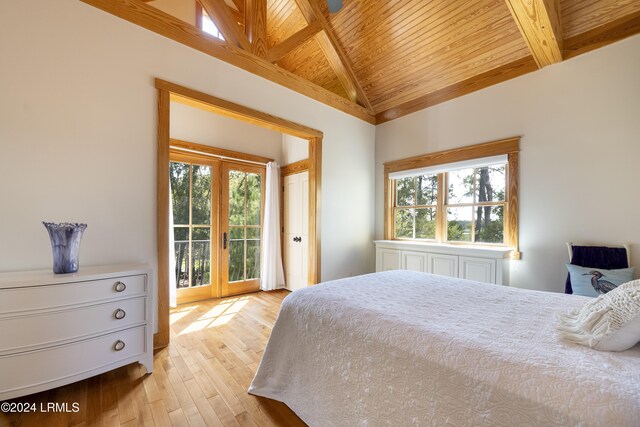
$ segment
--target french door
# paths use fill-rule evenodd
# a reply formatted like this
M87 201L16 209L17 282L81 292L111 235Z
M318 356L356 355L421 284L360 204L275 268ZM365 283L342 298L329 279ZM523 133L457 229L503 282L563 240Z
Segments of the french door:
M220 162L214 159L177 153L170 153L170 177L173 223L174 250L175 256L176 297L178 304L210 298L217 293L218 270L216 266L218 255L216 242L219 228L219 210L215 208L219 203L219 189Z
M264 166L242 164L190 153L183 153L171 150L170 155L170 177L172 204L174 248L176 267L176 298L178 304L257 291L259 287L265 172Z
M250 165L227 162L223 162L221 182L222 191L221 206L221 230L222 236L221 273L220 278L222 296L235 295L260 290L260 270L261 244L264 204L265 174L265 168L255 165Z

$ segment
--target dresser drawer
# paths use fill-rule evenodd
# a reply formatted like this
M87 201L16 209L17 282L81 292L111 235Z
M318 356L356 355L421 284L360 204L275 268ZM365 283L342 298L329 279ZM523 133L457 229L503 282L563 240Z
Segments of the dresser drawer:
M51 347L62 341L78 340L93 335L98 335L118 329L123 329L142 324L147 320L146 301L144 297L112 302L32 315L22 315L9 318L0 319L0 354L4 354L30 350L39 347Z
M0 356L0 394L15 394L20 389L32 387L56 381L113 364L151 350L145 348L145 340L146 328L142 326L108 334L100 337L42 350L16 354L8 356ZM116 344L120 339L124 344L124 349L116 351Z
M113 299L140 296L144 296L147 290L146 275L137 275L133 276L115 277L111 279L107 279L51 285L4 289L0 290L0 313L4 315L35 310L44 310L53 308L92 303ZM121 282L124 286L117 283Z

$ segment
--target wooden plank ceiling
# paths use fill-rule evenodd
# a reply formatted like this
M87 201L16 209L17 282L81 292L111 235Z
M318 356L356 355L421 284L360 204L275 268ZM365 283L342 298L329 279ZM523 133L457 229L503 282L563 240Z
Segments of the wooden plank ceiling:
M640 32L640 0L343 0L344 6L339 12L330 14L324 0L197 0L212 17L232 48L249 52L259 61L268 62L325 90L332 95L314 96L321 101L351 113L344 105L337 106L335 99L343 99L354 107L353 114L374 123L381 123L549 65ZM100 0L81 0L103 8ZM140 3L139 0L118 0L122 3ZM269 74L253 71L270 79ZM316 93L306 87L305 94Z

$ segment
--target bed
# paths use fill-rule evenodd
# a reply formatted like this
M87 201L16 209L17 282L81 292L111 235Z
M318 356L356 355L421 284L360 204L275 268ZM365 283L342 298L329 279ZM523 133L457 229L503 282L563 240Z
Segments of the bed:
M585 304L586 297L518 289L409 271L389 271L328 282L294 292L285 298L255 377L249 389L249 393L285 402L309 426L452 425L523 426L527 425L638 426L640 422L640 344L624 352L603 352L559 341L555 335L555 314Z

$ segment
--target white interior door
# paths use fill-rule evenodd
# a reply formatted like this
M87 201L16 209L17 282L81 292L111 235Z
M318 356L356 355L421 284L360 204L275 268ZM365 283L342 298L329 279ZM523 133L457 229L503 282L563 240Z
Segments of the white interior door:
M308 204L308 194L309 182L308 171L292 175L284 177L284 255L286 286L291 291L308 286L308 223L309 219Z

